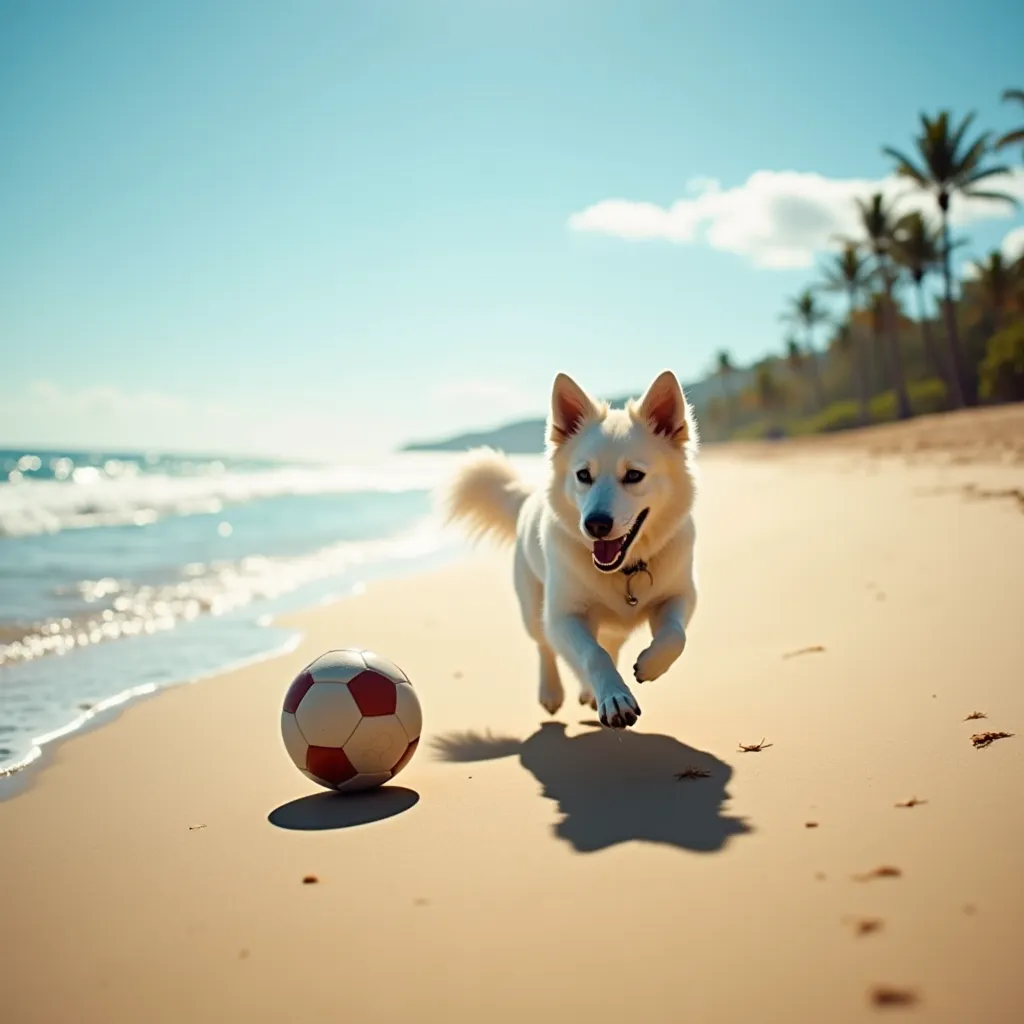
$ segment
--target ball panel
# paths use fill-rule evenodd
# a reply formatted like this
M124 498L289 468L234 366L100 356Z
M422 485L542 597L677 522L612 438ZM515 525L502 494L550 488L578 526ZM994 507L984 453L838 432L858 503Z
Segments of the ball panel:
M397 682L410 682L406 674L395 664L389 660L371 651L362 651L363 658L368 668Z
M325 747L342 747L350 737L362 718L361 712L347 686L341 683L317 681L304 696L296 711L296 718L300 729L309 744Z
M338 786L337 789L341 792L353 792L370 789L381 785L389 780L392 774L391 772L384 772L382 773L373 773L359 774L350 780Z
M307 691L312 687L314 681L308 670L303 670L291 683L284 698L283 711L294 714Z
M368 716L382 716L395 714L396 706L396 685L393 680L374 671L365 671L349 682L348 687L363 715Z
M394 715L363 717L345 746L345 753L358 772L370 774L390 771L407 747L408 741L402 725Z
M309 665L307 669L316 682L331 682L346 683L366 670L366 665L360 651L352 649L345 649L326 652Z
M391 774L393 778L396 775L407 765L414 755L419 742L418 738L409 743L406 749L392 769Z
M316 776L307 770L300 768L301 773L312 781L327 789L334 790L336 787L332 784Z
M329 785L337 786L355 777L358 773L343 749L332 747L309 746L307 750L305 769L317 778L324 781Z
M396 716L402 725L407 737L411 741L418 739L422 731L422 711L417 694L410 684L397 684L396 689Z
M281 726L282 736L286 750L294 763L301 769L306 766L306 753L308 744L298 725L295 715L283 710L281 717Z

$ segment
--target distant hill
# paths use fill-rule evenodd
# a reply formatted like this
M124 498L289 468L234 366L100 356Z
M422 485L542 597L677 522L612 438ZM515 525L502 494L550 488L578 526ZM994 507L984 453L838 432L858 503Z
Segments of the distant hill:
M515 421L490 430L469 432L442 439L409 442L400 450L413 452L438 451L459 451L485 445L499 449L509 454L534 454L544 452L544 419L540 417ZM722 380L716 377L710 377L685 386L686 395L693 406L699 422L710 398L722 394ZM737 369L729 379L730 392L736 393L748 386L752 378L752 371ZM638 397L639 393L610 399L612 406L622 406L630 397Z
M481 446L487 446L499 449L509 454L532 454L542 452L544 447L544 420L540 418L517 421L488 431L472 432L456 435L449 438L431 441L413 442L404 445L400 450L409 452L440 451L459 451Z

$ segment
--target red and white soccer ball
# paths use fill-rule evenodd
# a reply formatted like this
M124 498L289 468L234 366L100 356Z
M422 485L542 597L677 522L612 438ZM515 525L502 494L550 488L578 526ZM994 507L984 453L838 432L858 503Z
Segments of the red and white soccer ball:
M420 702L406 674L391 662L367 650L347 649L327 652L312 662L293 680L285 696L281 719L283 742L294 763L307 777L325 787L341 791L369 789L387 782L406 766L416 750L423 725Z

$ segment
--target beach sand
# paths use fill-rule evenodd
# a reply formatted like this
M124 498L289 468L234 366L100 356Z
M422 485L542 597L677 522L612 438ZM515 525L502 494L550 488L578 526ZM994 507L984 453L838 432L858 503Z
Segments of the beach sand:
M1024 1021L1024 506L1024 469L998 445L959 445L956 458L908 462L847 440L772 449L769 459L726 448L705 453L698 521L700 601L685 654L665 678L638 688L644 714L636 731L613 735L571 699L553 720L535 704L535 654L518 621L508 552L483 552L435 574L371 585L363 596L293 616L306 638L296 652L134 704L115 723L61 743L21 791L0 805L0 884L3 888L0 1016L13 1024L362 1021L843 1022L889 1017L948 1022ZM324 649L352 645L375 649L403 666L419 689L425 713L424 740L409 767L382 792L355 800L322 795L286 759L278 728L280 700L294 672ZM976 750L970 737L987 729L1018 734ZM644 642L637 637L622 656L627 669ZM888 990L896 1005L876 1006L874 990ZM677 779L692 766L708 776Z

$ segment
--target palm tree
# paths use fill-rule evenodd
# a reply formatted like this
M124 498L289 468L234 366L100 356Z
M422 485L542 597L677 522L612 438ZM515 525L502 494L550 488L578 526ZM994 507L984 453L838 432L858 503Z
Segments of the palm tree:
M1015 268L1008 264L999 250L993 250L985 260L973 262L973 266L977 273L977 280L980 293L987 308L992 315L994 328L997 333L1004 326L1006 309L1013 297L1015 288L1014 273Z
M797 340L791 336L786 339L786 358L787 364L792 372L799 377L802 373L804 366L804 355Z
M1018 313L1024 315L1024 251L1017 258L1012 265L1013 287L1013 298L1014 304Z
M789 370L798 381L803 375L808 363L802 350L797 340L793 337L786 338L786 362Z
M874 193L867 200L857 199L856 203L860 214L861 224L876 262L876 271L883 285L884 301L880 307L881 316L874 319L876 342L882 332L886 338L889 357L891 381L896 398L898 419L910 418L912 413L899 344L895 302L893 296L897 275L892 258L896 223L893 211L881 193Z
M782 392L776 380L769 361L765 360L757 366L755 378L755 394L758 406L770 416L780 407L782 399Z
M867 308L870 318L872 337L872 368L883 366L887 362L885 353L889 303L884 291L874 290L868 295ZM883 371L881 382L877 370L871 380L871 389L872 393L880 387L884 390L892 383L888 380L889 374Z
M945 285L944 314L952 373L957 379L954 390L956 404L973 403L976 399L973 381L968 388L961 348L954 302L949 225L950 199L957 193L964 197L982 198L1017 203L1013 197L1001 192L986 190L980 183L995 176L1009 173L1006 166L985 167L984 162L990 147L990 133L983 133L968 146L964 141L975 115L970 113L956 127L952 126L949 111L942 111L933 119L921 113L922 133L914 140L920 163L916 163L892 147L884 147L882 151L896 162L898 174L911 180L922 190L935 195L940 211L942 226L942 260Z
M815 331L818 326L828 321L829 317L827 311L819 305L812 290L808 288L789 300L789 307L781 314L781 318L786 322L805 331L805 346L810 372L810 377L817 407L824 408L825 398L820 375L820 369L815 344Z
M1006 133L994 142L993 150L1000 150L1016 144L1024 143L1024 125ZM1003 92L1002 97L1003 103L1012 100L1024 105L1024 89L1008 89Z
M828 351L844 358L849 358L853 352L855 341L853 334L852 323L845 321L838 324L828 345Z
M849 341L853 338L853 320L860 299L870 284L873 274L868 262L861 254L860 246L852 241L845 241L841 250L824 269L824 289L833 292L845 292L848 300ZM855 353L856 375L857 373L860 425L867 425L869 418L869 360L865 346L857 343Z
M918 313L924 350L935 374L945 381L951 389L956 386L948 378L932 337L930 321L925 312L924 281L929 273L938 269L941 262L941 245L937 231L932 228L920 212L915 211L900 218L895 227L893 253L895 260L908 270L914 283L918 302Z
M728 351L722 349L717 353L716 362L716 374L721 382L725 402L726 428L731 431L732 426L735 422L734 411L734 397L729 382L735 370L735 366Z

